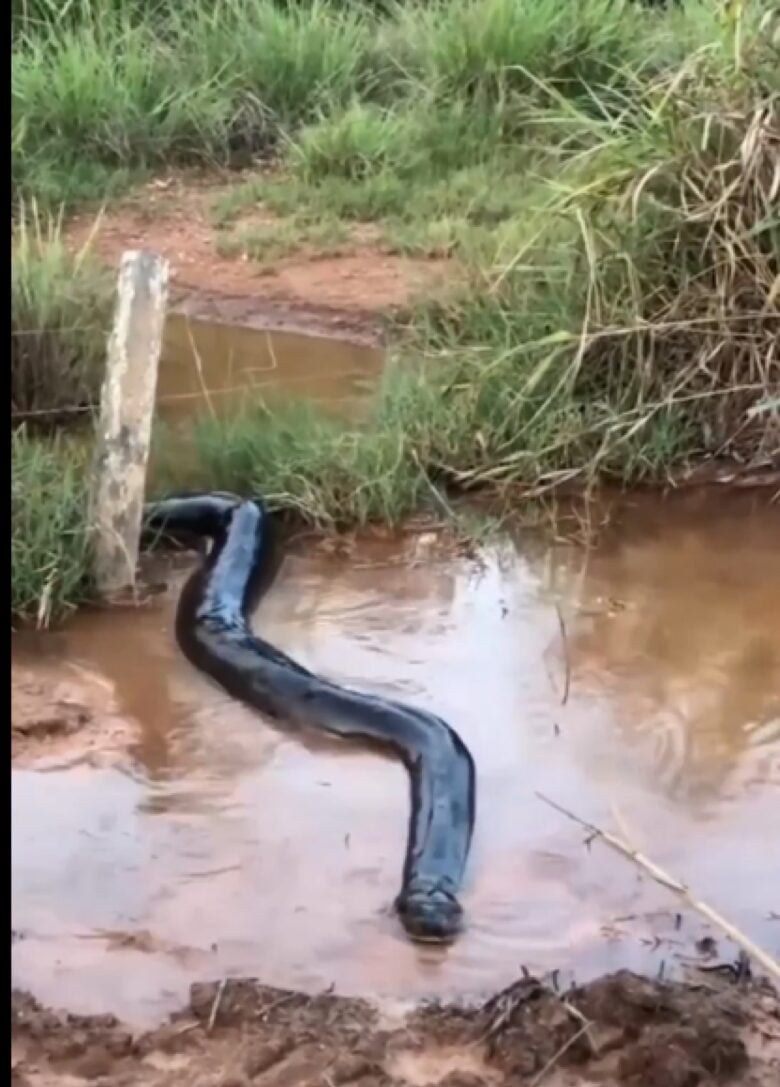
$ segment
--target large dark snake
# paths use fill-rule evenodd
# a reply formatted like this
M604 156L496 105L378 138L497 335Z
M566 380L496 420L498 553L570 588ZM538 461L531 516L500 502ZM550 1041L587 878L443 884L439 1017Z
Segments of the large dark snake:
M475 816L475 771L471 754L454 730L435 714L399 702L344 688L311 672L252 632L249 616L272 579L270 519L261 500L241 500L231 494L213 493L169 498L146 506L144 523L149 530L209 539L212 544L202 565L190 576L181 593L176 614L176 640L187 659L232 695L275 721L299 729L313 728L340 737L366 738L391 749L405 761L411 782L411 811L402 885L394 905L409 936L418 941L445 942L454 939L462 925L462 909L457 897L469 851Z

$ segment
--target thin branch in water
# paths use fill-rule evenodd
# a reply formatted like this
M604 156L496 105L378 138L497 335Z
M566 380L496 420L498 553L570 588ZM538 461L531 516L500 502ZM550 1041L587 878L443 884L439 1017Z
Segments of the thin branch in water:
M210 392L205 380L202 358L193 335L189 318L187 318L185 326L191 351L195 364L195 370L200 388L202 397L212 418L216 419L216 414L211 397Z
M721 931L747 954L762 966L776 981L780 981L780 963L757 945L744 933L705 902L693 894L689 887L668 873L629 843L585 820L538 791L537 797L558 812L588 831L587 845L599 838L612 848L626 857L648 874L657 882L680 897Z
M563 649L565 669L564 687L561 699L561 705L565 706L569 700L571 677L571 664L568 640L566 626L560 605L556 602L555 606L557 615Z

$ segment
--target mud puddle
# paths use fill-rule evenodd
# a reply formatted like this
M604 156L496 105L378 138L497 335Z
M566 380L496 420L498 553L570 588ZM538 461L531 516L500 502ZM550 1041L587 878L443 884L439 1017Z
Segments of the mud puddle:
M676 976L704 960L733 959L736 952L627 862L594 843L535 794L541 793L589 820L630 835L635 845L692 886L773 955L780 951L780 592L780 511L718 497L713 503L635 501L595 549L502 545L474 564L451 557L432 534L394 542L369 538L347 557L316 550L291 555L256 620L266 637L338 681L430 706L457 726L475 756L479 777L478 826L464 901L470 924L449 951L409 945L388 907L398 887L406 831L408 786L401 766L355 747L301 746L209 686L177 654L171 628L175 588L146 609L80 616L63 633L15 640L14 681L51 688L68 706L83 704L85 719L35 742L34 720L27 720L13 773L13 981L45 1003L85 1013L112 1012L134 1023L152 1023L186 1003L191 982L256 975L268 986L396 999L479 997L515 981L522 966L539 975L558 969L561 984L625 967L654 976Z
M220 415L255 401L281 401L288 397L308 399L353 418L369 402L383 368L383 351L373 343L266 327L246 317L239 323L220 317L211 319L180 312L171 314L167 320L159 372L157 396L158 406L167 419L184 419L195 413L207 411Z

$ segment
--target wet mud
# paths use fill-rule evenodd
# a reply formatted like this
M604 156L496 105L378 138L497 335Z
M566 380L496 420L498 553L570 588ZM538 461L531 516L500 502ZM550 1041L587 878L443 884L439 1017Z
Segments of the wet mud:
M109 1087L137 1084L158 1087L172 1083L202 1087L305 1087L355 1084L361 1087L504 1087L545 1083L559 1087L618 1087L704 1087L733 1083L748 1087L770 1087L780 1073L780 1004L770 987L756 983L737 985L712 977L692 986L649 980L624 971L562 992L528 975L477 1007L426 1006L403 1017L380 1013L368 1003L328 994L313 996L271 988L249 979L235 979L192 986L188 1007L158 1029L136 1035L112 1017L67 1016L43 1008L26 993L12 995L12 1080L18 1087L94 1083Z

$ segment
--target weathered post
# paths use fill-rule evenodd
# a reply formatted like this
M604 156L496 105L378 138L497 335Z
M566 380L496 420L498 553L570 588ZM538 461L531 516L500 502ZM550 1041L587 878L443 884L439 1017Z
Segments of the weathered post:
M123 253L118 280L117 299L101 395L100 415L91 491L91 523L93 530L93 571L98 594L108 597L135 584L146 476L168 289L168 261L152 252L130 251Z

